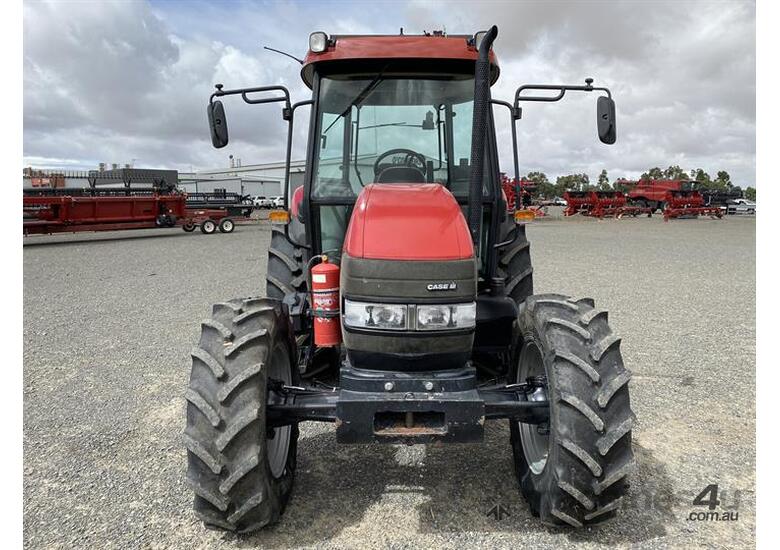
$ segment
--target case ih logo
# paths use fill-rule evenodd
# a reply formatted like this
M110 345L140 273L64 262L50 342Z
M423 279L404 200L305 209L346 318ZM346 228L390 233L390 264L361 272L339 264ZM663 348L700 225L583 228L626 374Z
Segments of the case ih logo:
M458 285L454 282L449 282L447 283L432 283L427 285L427 291L439 291L456 290Z

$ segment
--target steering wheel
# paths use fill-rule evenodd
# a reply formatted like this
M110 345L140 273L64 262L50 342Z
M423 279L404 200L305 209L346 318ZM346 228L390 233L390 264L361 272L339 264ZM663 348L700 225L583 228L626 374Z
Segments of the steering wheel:
M376 178L386 168L397 166L405 166L417 169L425 176L426 172L426 167L427 161L425 156L410 149L400 148L395 148L387 151L381 154L376 160L373 167L374 173ZM399 164L390 162L386 163L381 162L389 156L405 154L403 163Z

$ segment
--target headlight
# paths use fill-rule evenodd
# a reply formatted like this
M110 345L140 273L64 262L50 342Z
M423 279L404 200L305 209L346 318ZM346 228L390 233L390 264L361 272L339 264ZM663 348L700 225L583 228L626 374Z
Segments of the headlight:
M327 50L328 42L328 37L326 33L322 32L315 32L310 34L309 41L309 47L312 52L317 53L321 53Z
M359 328L393 330L409 330L432 331L466 329L475 327L476 321L476 303L429 305L386 304L376 303L357 302L344 299L343 323L347 326L353 328Z
M369 328L391 330L405 330L407 327L407 306L405 305L353 302L349 300L345 300L343 320L345 325L356 328Z
M463 304L427 305L417 305L417 330L448 330L467 328L472 328L475 326L476 314L476 302Z

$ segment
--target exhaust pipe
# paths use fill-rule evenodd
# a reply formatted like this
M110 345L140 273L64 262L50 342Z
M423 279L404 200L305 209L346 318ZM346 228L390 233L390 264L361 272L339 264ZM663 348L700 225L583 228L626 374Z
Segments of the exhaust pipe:
M490 104L490 72L489 51L498 33L497 26L493 25L479 44L479 52L475 67L475 85L472 130L471 157L471 165L468 206L468 224L474 246L475 252L477 254L480 238L482 190L483 186L485 148L488 120L488 111Z

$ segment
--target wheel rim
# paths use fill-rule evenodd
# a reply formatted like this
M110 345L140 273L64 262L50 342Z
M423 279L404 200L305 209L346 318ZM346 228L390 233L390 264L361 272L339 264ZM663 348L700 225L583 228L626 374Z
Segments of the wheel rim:
M209 221L205 222L204 221L204 225L206 232L213 232L215 228L215 224L213 222Z
M233 227L233 222L229 220L227 220L223 222L223 229L226 231L232 231Z
M519 430L523 452L530 469L534 474L539 475L544 469L546 465L549 451L549 429L547 434L540 434L538 429L540 425L532 424L518 423ZM533 342L529 342L523 345L516 383L523 383L530 377L546 377L542 355L537 345ZM540 387L528 397L530 401L543 401L548 399L546 389Z
M284 474L286 466L289 451L292 427L290 425L273 429L273 436L267 439L266 443L267 455L270 469L273 477L278 478ZM272 355L268 372L268 378L282 381L287 385L292 384L291 374L287 359L287 354L281 349L277 348Z

